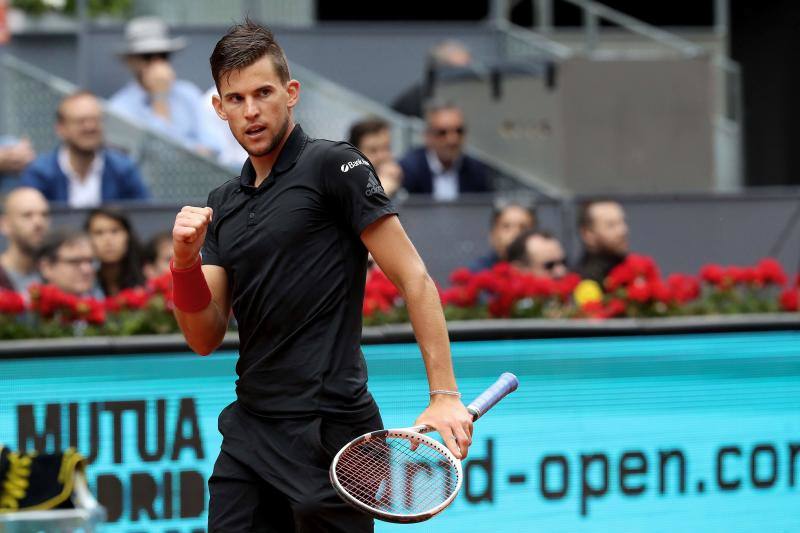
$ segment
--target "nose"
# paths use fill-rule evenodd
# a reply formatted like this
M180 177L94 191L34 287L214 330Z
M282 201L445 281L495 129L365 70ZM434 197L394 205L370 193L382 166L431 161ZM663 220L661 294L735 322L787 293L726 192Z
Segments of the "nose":
M245 118L250 119L256 118L259 114L259 111L254 99L248 97L245 102Z

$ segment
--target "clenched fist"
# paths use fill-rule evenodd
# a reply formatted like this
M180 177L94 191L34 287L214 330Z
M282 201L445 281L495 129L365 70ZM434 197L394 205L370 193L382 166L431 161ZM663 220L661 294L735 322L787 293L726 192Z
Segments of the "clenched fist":
M195 264L199 255L205 239L207 229L213 217L213 210L209 207L200 207L184 206L177 215L173 229L173 244L174 252L173 263L176 269L188 268Z

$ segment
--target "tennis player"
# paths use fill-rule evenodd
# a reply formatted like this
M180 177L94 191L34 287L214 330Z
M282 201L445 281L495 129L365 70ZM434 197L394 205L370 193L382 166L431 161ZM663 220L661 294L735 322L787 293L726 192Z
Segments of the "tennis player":
M217 44L209 60L219 96L213 99L214 108L249 155L239 176L211 191L206 207L184 207L176 217L173 233L174 255L172 266L177 319L189 345L201 355L212 353L222 342L232 309L239 326L240 356L237 364L236 399L218 417L223 441L210 481L209 530L229 533L242 531L349 532L373 531L373 520L344 504L329 485L328 468L337 450L357 435L383 427L378 409L367 388L366 364L360 349L363 299L368 251L404 296L425 364L430 388L430 403L415 422L435 427L455 456L465 458L472 434L471 417L460 400L451 360L448 337L437 291L420 257L406 235L368 159L349 144L309 138L292 118L300 96L300 82L291 79L285 55L269 30L248 20L232 28Z

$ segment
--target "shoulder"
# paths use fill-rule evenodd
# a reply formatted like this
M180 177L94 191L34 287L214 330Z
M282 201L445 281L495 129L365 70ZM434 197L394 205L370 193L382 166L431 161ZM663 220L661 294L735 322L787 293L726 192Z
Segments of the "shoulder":
M140 94L142 90L135 81L130 81L114 93L109 99L109 103L113 106L120 103L124 103Z
M104 149L104 163L116 170L125 171L136 170L136 163L128 156L122 152L114 149Z
M25 170L27 172L35 172L35 173L48 176L53 174L58 168L58 151L57 149L41 155L35 158Z
M173 86L175 91L183 96L200 99L203 95L199 88L191 82L186 80L176 79Z
M235 192L239 190L241 181L241 176L236 176L223 183L214 189L210 191L208 198L208 205L212 207L218 207L222 205L233 196Z
M416 166L420 165L424 163L427 164L426 157L426 151L424 147L418 147L410 150L406 153L400 161L400 165Z

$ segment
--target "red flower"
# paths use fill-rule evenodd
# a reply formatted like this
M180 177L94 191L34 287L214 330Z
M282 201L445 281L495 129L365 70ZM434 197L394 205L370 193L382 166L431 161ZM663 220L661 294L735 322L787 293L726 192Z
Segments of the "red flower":
M764 283L769 284L773 284L783 286L787 283L788 278L783 268L779 262L773 258L764 258L756 265L756 269Z
M25 300L19 293L8 290L0 290L0 313L7 314L19 314L25 311L26 307Z
M650 285L644 281L637 281L630 286L627 291L627 295L630 300L640 303L646 303L651 298L652 294Z
M698 280L692 276L685 274L674 273L667 277L666 283L670 291L672 300L676 303L683 304L698 298L700 294L700 288Z
M719 264L708 264L701 267L700 276L702 280L710 284L719 285L722 283L725 273L724 269Z
M459 268L453 272L450 276L450 280L453 285L465 285L469 284L473 277L473 274L466 268Z
M610 292L628 285L635 279L636 275L634 271L628 263L624 261L612 269L606 278L604 283L607 290Z
M795 287L783 290L780 296L780 303L782 310L790 312L794 312L798 311L799 304L798 291Z

